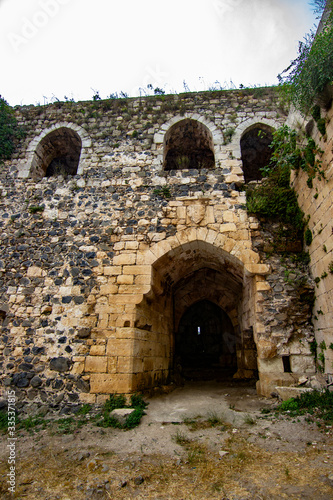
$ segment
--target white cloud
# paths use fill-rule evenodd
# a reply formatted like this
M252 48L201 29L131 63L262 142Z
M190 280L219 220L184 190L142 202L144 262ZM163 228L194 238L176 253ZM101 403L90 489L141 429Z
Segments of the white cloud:
M50 99L54 93L59 98L73 94L76 99L91 99L94 88L104 97L113 92L122 90L131 93L149 83L181 91L184 78L192 90L200 90L218 80L222 83L231 79L238 84L276 84L276 75L283 70L296 55L297 43L310 28L314 18L306 7L304 0L167 0L94 0L17 0L13 2L0 0L0 48L2 55L2 66L7 71L2 77L1 92L11 104L43 102L43 95Z

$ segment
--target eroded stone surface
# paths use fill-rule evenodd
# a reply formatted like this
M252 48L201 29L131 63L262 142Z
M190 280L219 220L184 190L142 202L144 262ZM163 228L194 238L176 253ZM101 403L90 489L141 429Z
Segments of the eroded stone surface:
M237 364L237 378L260 375L259 392L269 395L276 383L296 383L301 376L314 374L315 368L309 344L314 337L310 303L314 282L302 280L309 273L286 258L283 264L279 255L270 248L272 230L246 212L245 195L238 187L244 182L240 148L241 135L258 123L275 129L286 121L286 115L275 109L273 91L267 90L259 97L250 92L222 92L217 95L204 94L65 104L16 108L17 119L27 128L27 136L14 158L6 163L0 174L0 215L1 235L0 287L1 357L4 387L15 387L19 399L32 401L60 406L77 402L86 403L103 402L109 393L142 390L181 379L174 339L183 314L196 302L208 300L220 307L231 320L234 335L230 341ZM207 131L202 144L214 153L215 163L208 168L163 169L168 131L184 120L196 121L195 136ZM77 175L35 178L34 160L38 147L58 154L64 133L82 146ZM323 239L317 238L313 252L317 259L312 264L313 272L330 258L329 212L328 206L331 178L328 170L328 180L318 197L323 203L315 209L316 220L323 220ZM332 289L322 279L318 288L320 302L314 308L323 312L316 315L316 332L329 344ZM297 252L302 249L298 241L290 248L288 238L279 249ZM326 371L330 373L331 350L325 349ZM327 244L327 255L317 258L324 240ZM60 133L55 146L50 146L55 129ZM292 373L287 372L283 357L288 357ZM217 369L223 368L223 355L218 363ZM298 178L299 190L304 191Z

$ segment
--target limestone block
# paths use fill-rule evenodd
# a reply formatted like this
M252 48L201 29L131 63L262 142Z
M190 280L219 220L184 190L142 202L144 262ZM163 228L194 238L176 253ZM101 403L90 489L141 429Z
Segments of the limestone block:
M127 393L131 392L132 386L132 376L129 374L91 374L90 381L91 393L95 394L102 393L106 394L119 393Z
M260 379L257 383L257 390L258 394L263 396L270 397L272 392L275 392L277 386L289 386L294 385L297 381L297 376L290 373L285 373L276 371L278 372L262 373L260 371Z
M155 367L154 358L149 357L145 357L144 360L143 364L144 366L144 371L153 371Z
M251 248L252 245L250 241L250 234L248 230L246 229L240 229L238 225L238 229L235 235L234 236L235 240L240 241L238 240L243 241L241 240L249 241L249 245L248 248Z
M158 258L167 253L172 249L170 243L166 240L164 240L155 245L151 248L151 252Z
M71 373L74 374L82 374L84 372L85 364L84 362L75 362L72 367Z
M116 243L115 243L113 247L114 249L114 251L119 251L124 249L125 247L125 242L118 242Z
M151 275L139 275L135 277L135 284L138 285L145 284L150 285L151 283Z
M223 212L223 222L226 223L231 223L236 222L236 218L235 213L229 210Z
M145 251L138 251L137 256L137 265L147 265L151 264L157 260L156 256L151 250L147 250Z
M206 224L213 224L215 223L215 219L214 208L213 206L207 206L206 209L206 214L204 222Z
M133 373L138 373L143 372L143 360L142 358L134 357L133 359L132 357L133 363Z
M105 356L87 356L85 363L85 370L86 372L99 373L106 373L107 371L107 357Z
M164 134L155 133L154 138L154 143L157 144L162 144L164 140Z
M107 373L116 373L117 371L117 364L118 358L115 356L108 356Z
M144 294L148 292L150 288L149 286L145 285L120 285L119 288L119 294L136 294L140 293Z
M119 327L117 328L116 329L116 338L119 339L127 339L127 341L136 338L136 329L131 327Z
M242 177L237 175L231 174L226 176L225 181L227 184L234 183L240 183L242 181ZM238 192L237 195L238 197Z
M133 373L133 359L132 357L128 357L118 356L117 363L117 373Z
M305 374L315 373L316 369L314 359L312 355L291 355L290 358L290 362L292 373Z
M105 285L101 285L100 290L101 295L117 294L118 292L118 286L113 284L109 284Z
M134 276L132 275L119 275L117 278L117 283L120 285L132 285L134 280Z
M180 220L184 219L185 221L186 215L186 207L182 206L178 206L177 209L177 218Z
M123 305L130 304L138 304L142 301L143 297L143 294L120 294L116 295L110 295L109 301L110 305L115 304L125 304Z
M101 356L105 355L105 349L106 351L105 345L92 345L90 349L90 356Z
M98 303L95 307L95 313L98 314L102 317L103 313L105 315L107 315L109 311L109 306L107 300L106 302L102 301L104 302Z
M128 250L137 250L139 247L139 242L135 241L127 241L125 244L125 249Z
M38 267L34 266L32 266L28 268L27 272L27 276L30 277L39 277L46 276L46 272L42 269Z
M231 172L231 174L238 175L242 176L243 175L243 171L241 167L237 166L236 167L232 167Z
M258 292L259 291L267 291L271 289L271 288L270 284L266 281L260 281L262 282L257 282L256 287Z
M129 340L125 338L123 339L113 339L108 341L107 348L107 354L110 356L120 356L127 357L132 354L132 341Z
M215 241L217 236L217 232L213 230L209 229L208 228L207 234L205 240L208 243L214 244Z
M154 350L155 344L156 346L155 342L144 341L136 340L133 345L133 355L136 357L147 357L151 356L155 354Z
M123 269L123 274L130 274L135 276L138 275L150 275L151 273L151 266L149 265L134 265L132 266L124 266Z
M113 258L113 262L115 266L120 265L128 265L135 264L136 260L136 254L132 253L123 253Z
M270 268L268 265L264 264L253 264L247 263L245 267L247 274L251 275L258 274L265 275L269 274L270 270Z
M221 233L228 232L233 232L237 230L236 224L234 223L225 223L220 225L220 231Z
M149 232L148 234L148 238L150 239L152 243L157 242L158 242L165 239L166 235L166 232L158 233L153 232Z
M313 390L311 389L312 388L284 386L286 387L280 386L276 386L275 388L280 397L283 401L285 401L291 398L295 398L298 397L307 392L311 392Z
M114 409L114 410L110 412L110 416L116 419L121 425L125 425L126 422L128 417L134 413L135 409L131 408L117 408L119 409Z
M104 275L109 276L113 276L118 275L122 273L122 269L121 266L107 266L105 267L104 268Z
M95 394L79 393L79 398L80 402L84 403L85 404L89 404L94 405L96 402L96 396Z
M267 373L274 373L278 374L280 373L284 373L283 363L281 357L274 357L267 359L259 358L258 356L258 366L259 372L260 374Z

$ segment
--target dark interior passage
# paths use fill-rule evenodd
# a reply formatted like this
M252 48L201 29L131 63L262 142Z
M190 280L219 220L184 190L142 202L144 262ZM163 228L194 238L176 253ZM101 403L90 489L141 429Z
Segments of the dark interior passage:
M272 154L272 150L270 146L273 138L271 129L258 125L245 133L240 142L244 176L246 184L247 183L254 180L260 180L262 177L261 169L269 165Z
M181 318L175 340L175 347L176 363L181 367L182 373L185 378L207 378L216 376L219 371L223 370L236 371L236 344L233 326L229 317L219 306L208 300L202 300L190 306Z

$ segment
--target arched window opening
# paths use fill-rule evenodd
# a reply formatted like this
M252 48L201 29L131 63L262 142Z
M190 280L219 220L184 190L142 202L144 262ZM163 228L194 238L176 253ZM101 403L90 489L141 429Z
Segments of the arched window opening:
M273 139L272 130L270 127L258 124L246 132L241 139L240 143L245 183L255 180L261 180L262 176L261 169L269 164L271 158L272 152L271 148L269 147Z
M61 127L49 133L41 140L36 149L32 163L32 173L34 178L48 177L61 175L64 177L76 175L79 163L82 145L81 139L75 131L66 127Z
M208 300L202 300L195 303L187 309L181 318L175 340L175 352L178 362L182 367L184 376L202 375L204 371L215 371L219 369L235 371L237 363L236 356L236 339L233 326L229 317L219 306Z
M164 147L164 170L201 169L205 168L209 169L214 168L215 164L213 140L212 135L208 128L198 121L191 119L185 119L172 126L165 136Z

